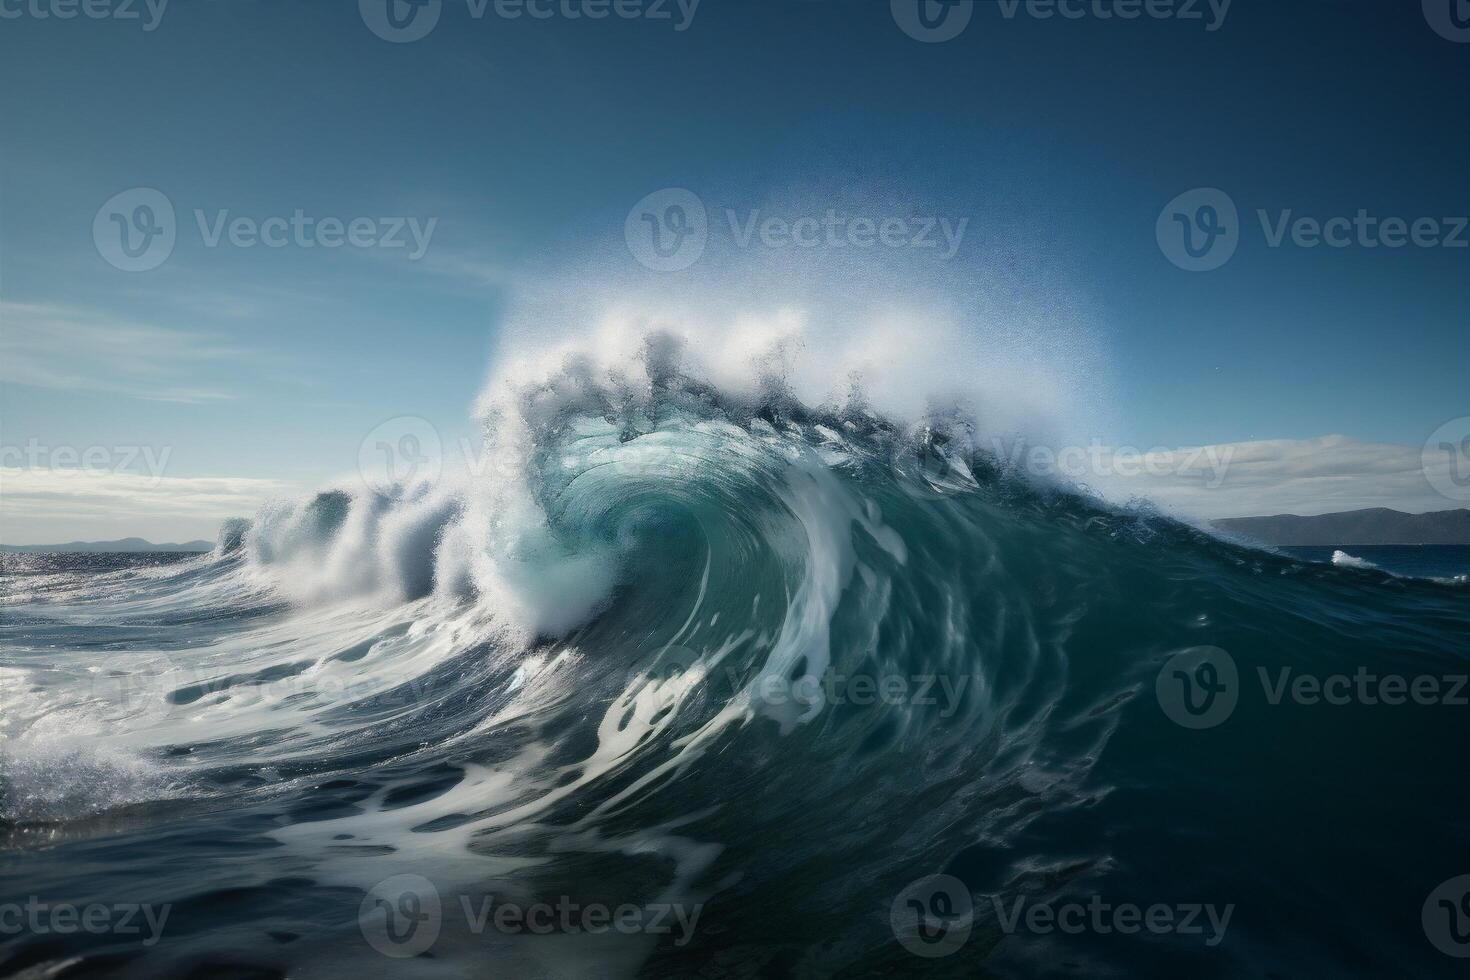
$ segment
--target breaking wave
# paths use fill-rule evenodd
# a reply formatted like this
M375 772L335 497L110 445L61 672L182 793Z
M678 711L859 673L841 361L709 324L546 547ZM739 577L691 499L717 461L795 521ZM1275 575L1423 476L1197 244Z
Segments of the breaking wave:
M120 976L193 976L228 967L262 976L463 975L852 976L929 965L940 975L1131 974L1221 976L1434 970L1414 938L1422 895L1453 872L1467 799L1453 783L1465 729L1458 716L1348 708L1327 716L1241 694L1233 718L1210 732L1176 726L1155 690L1169 658L1204 647L1226 651L1247 687L1257 671L1463 673L1470 618L1463 590L1430 582L1377 580L1226 543L1146 510L1111 507L1072 488L1039 485L977 449L987 428L1046 414L1021 404L998 420L973 399L945 394L906 414L854 363L802 381L799 334L778 330L724 362L694 356L712 348L657 324L621 323L607 345L545 347L534 363L509 358L478 404L490 468L401 487L336 486L226 525L212 554L171 564L9 575L1 692L12 751L0 757L0 826L13 851L0 880L62 899L117 891L173 907L167 938L145 950L117 936L66 943L0 939L21 967L80 953ZM1096 896L1140 904L1199 902L1239 907L1227 939L1211 946L1188 934L1016 933L997 912L1018 900L1053 903ZM454 911L486 899L699 907L693 935L478 933ZM963 948L943 959L918 959L889 921L896 898L933 873L961 882L971 905ZM394 961L374 941L366 898L405 875L428 884L442 912L431 951ZM36 738L59 731L105 732L106 754L85 758L36 750ZM1387 816L1416 815L1411 842Z

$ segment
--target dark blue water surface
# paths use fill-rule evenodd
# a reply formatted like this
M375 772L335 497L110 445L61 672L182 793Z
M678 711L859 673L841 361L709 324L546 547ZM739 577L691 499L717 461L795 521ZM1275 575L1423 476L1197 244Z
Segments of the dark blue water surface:
M1453 578L1470 575L1470 545L1418 545L1410 546L1342 545L1333 547L1287 547L1280 549L1289 554L1311 561L1332 562L1335 555L1347 556L1338 560L1352 566L1352 559L1357 559L1390 574L1426 578Z
M1465 549L1349 549L1381 570L1237 547L1149 514L1122 512L1010 478L856 419L713 416L692 400L633 423L590 416L551 432L536 492L548 524L497 553L505 527L427 499L326 494L264 517L233 546L199 558L5 558L0 630L0 974L42 977L874 977L1461 977L1470 962L1470 707L1470 590L1449 581ZM467 524L485 531L493 567L451 561ZM55 909L95 910L97 930L69 929ZM127 905L155 913L129 933L119 923ZM477 923L473 909L513 910Z

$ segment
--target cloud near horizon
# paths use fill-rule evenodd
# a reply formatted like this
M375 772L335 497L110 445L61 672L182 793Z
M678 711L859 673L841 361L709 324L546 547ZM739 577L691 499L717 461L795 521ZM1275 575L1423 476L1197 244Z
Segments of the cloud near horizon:
M293 485L277 480L228 477L171 477L129 472L96 472L83 469L0 468L0 543L17 545L65 543L76 540L111 540L135 535L158 543L200 539L213 540L221 522L230 517L252 517L269 498L298 492Z
M1416 513L1470 506L1470 492L1458 500L1439 493L1428 477L1445 487L1453 460L1447 455L1425 457L1421 448L1361 441L1340 435L1328 435L1312 439L1254 441L1140 454L1104 455L1103 465L1080 479L1108 499L1122 503L1134 497L1148 498L1167 512L1195 521L1283 514L1306 516L1378 507Z

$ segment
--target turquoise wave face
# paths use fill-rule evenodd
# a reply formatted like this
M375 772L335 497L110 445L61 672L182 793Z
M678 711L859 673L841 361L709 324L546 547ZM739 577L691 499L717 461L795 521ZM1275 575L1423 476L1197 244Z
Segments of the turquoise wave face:
M43 927L0 933L0 971L67 969L150 977L254 970L253 976L684 975L815 976L924 972L945 976L1451 976L1468 935L1465 766L1470 597L1464 588L1239 548L1152 514L1111 509L1068 491L1036 486L971 453L957 421L901 429L863 411L814 411L784 400L740 405L665 378L652 396L539 413L508 484L363 497L339 491L275 509L198 561L5 558L0 894L25 896ZM54 908L93 906L104 931L54 929ZM135 904L136 934L118 930L119 904Z

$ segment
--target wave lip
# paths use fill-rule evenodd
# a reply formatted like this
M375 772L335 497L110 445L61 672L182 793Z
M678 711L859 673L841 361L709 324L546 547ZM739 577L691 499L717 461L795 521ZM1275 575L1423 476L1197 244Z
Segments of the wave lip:
M1369 570L1379 568L1374 563L1362 558L1350 554L1337 548L1333 553L1331 557L1332 564L1341 567Z

